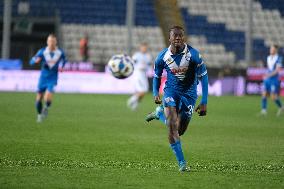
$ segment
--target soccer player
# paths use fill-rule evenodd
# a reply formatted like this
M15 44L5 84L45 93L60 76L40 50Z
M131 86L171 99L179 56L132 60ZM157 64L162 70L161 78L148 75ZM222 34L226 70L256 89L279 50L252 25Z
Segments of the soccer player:
M48 108L51 106L53 93L54 93L54 88L57 84L58 76L58 71L62 71L66 61L64 51L57 47L57 39L54 34L50 34L47 38L47 47L41 48L33 58L29 61L31 65L37 64L41 64L41 71L39 79L36 100L36 109L38 114L37 117L37 122L42 122L43 118L47 116L48 112ZM44 100L44 107L42 103L43 98Z
M197 90L198 78L201 82L202 86L202 98L200 103L195 110L199 113L200 116L205 116L207 111L208 81L207 69L198 51L192 47L185 43L184 34L184 29L179 26L175 26L169 29L169 38L170 46L159 53L158 57L156 58L154 67L153 90L154 102L161 105L162 101L159 95L159 91L163 69L165 69L167 73L167 79L164 90L163 105L158 106L155 111L147 115L146 120L148 122L155 119L162 121L168 128L168 138L172 151L176 157L179 168L179 171L188 171L181 144L180 136L184 134L192 117L197 97Z
M152 67L152 58L150 54L148 52L148 47L147 43L142 43L140 46L140 50L134 54L132 58L134 61L134 73L133 73L135 88L135 93L129 98L127 102L127 106L132 110L136 110L139 104L149 89L148 79L147 75L147 71Z
M264 75L264 89L262 95L262 106L261 115L267 115L267 98L270 94L272 99L278 107L277 116L280 116L284 109L280 100L279 96L280 90L280 86L279 73L281 69L282 65L281 64L282 59L278 54L278 46L273 44L270 48L270 54L267 58L267 66L268 70L267 74Z

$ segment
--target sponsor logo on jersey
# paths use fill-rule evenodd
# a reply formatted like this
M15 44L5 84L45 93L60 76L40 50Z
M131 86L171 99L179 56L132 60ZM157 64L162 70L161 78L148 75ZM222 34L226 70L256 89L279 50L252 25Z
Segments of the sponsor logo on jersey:
M188 67L179 67L175 68L171 68L171 71L172 73L181 75L186 73L188 69Z

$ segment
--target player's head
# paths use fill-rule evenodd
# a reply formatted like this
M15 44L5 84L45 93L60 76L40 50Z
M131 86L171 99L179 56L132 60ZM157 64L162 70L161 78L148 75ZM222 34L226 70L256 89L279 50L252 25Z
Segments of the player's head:
M57 39L55 35L53 34L49 34L47 38L47 45L49 48L50 49L55 49L57 45Z
M140 52L145 53L147 52L148 48L148 44L145 42L144 42L140 44Z
M279 46L274 44L270 46L270 54L273 55L277 54L278 50L279 47L277 47Z
M169 29L169 41L171 45L177 48L179 48L183 47L185 39L184 38L184 29L180 26L174 26Z

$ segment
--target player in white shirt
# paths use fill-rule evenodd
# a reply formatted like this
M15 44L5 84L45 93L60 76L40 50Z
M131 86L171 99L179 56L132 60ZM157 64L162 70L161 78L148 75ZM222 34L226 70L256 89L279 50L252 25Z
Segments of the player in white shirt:
M148 47L147 43L142 43L140 46L140 50L137 52L135 52L132 58L134 61L134 72L133 74L135 86L135 93L129 98L127 102L127 106L133 111L137 109L139 103L143 98L148 91L149 90L149 86L147 74L148 70L152 68L152 58L150 54L148 52Z

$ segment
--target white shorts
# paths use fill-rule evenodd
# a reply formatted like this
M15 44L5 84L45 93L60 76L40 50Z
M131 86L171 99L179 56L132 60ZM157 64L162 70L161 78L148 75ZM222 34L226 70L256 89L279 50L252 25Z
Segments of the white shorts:
M137 71L133 73L134 77L134 80L135 92L148 92L149 88L148 78L145 72Z

